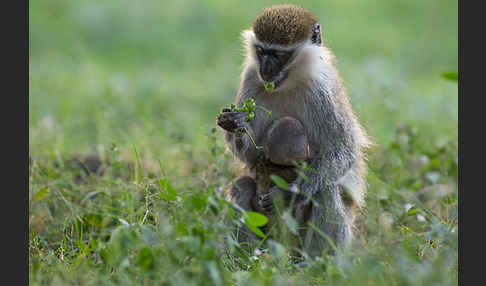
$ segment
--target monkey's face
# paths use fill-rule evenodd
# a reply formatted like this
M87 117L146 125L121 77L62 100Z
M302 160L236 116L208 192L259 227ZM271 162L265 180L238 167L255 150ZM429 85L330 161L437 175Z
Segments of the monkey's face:
M298 48L309 44L321 45L320 28L318 20L310 11L296 5L288 5L275 5L264 9L255 19L252 25L252 31L246 34L246 47L252 50L252 56L254 56L258 64L258 76L267 91L275 91L288 85L284 84L291 71L297 69L292 60L299 54Z
M259 44L255 44L254 48L256 56L259 66L259 77L263 83L274 83L274 90L276 90L280 87L287 77L289 71L288 67L294 53L294 49L285 49L267 48Z

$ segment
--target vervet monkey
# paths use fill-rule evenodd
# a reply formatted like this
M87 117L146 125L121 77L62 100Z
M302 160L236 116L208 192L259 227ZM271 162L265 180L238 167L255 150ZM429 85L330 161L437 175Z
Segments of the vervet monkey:
M258 211L270 217L275 214L272 209L274 196L279 193L288 199L291 193L280 189L266 177L273 173L285 178L292 187L303 194L296 197L293 205L286 205L300 226L301 248L310 256L320 256L324 247L329 247L327 237L338 247L345 247L351 242L355 208L363 206L366 188L364 179L366 168L363 150L370 145L370 140L353 112L341 80L334 65L334 57L330 50L322 44L320 26L317 18L309 11L296 5L280 5L266 8L256 17L250 29L243 31L242 35L246 54L243 71L235 104L241 107L243 100L253 98L256 104L272 111L269 119L265 111L256 108L254 120L245 121L247 113L231 111L225 107L219 115L216 123L225 130L225 139L232 153L245 164L248 174L237 179L229 194L240 207L248 211ZM305 162L314 170L304 172L308 180L296 175L292 162ZM240 242L257 237L247 229L240 229ZM316 232L315 227L326 235ZM251 139L255 144L264 148L256 148Z

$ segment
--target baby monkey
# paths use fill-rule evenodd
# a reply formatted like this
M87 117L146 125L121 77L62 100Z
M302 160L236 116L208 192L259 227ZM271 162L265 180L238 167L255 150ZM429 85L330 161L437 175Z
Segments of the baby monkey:
M310 154L309 144L302 124L296 119L289 116L284 116L272 122L264 132L266 135L263 142L263 150L256 162L255 170L256 192L253 208L272 217L274 214L274 195L285 194L284 198L285 206L289 205L290 193L281 191L271 179L270 175L275 175L283 179L287 182L293 182L297 179L296 164L309 160Z
M243 177L237 180L231 191L232 197L237 197L237 203L245 206L247 210L253 210L266 215L269 220L268 224L262 228L265 231L271 228L274 224L275 208L275 200L280 199L283 203L284 208L289 207L293 193L288 190L282 190L275 184L271 178L272 175L278 176L287 182L294 182L298 176L296 165L305 161L307 162L310 157L310 149L307 137L302 124L295 118L288 116L284 116L271 122L265 129L262 146L253 146L260 150L257 156L254 168L254 179L250 177ZM239 128L233 122L244 122L247 114L246 112L241 113L233 112L229 109L223 109L227 116L233 117L232 121L228 122L226 117L218 116L218 125L227 126L233 124L235 129ZM242 236L253 236L247 228L245 233L241 233ZM250 205L246 204L250 201Z

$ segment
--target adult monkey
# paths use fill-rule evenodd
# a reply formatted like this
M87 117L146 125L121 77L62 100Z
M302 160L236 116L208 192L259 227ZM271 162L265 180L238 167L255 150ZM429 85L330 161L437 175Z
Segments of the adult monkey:
M281 194L287 199L290 194L274 185L265 186L269 191L258 193L261 173L290 168L288 163L306 161L315 172L307 172L308 181L300 177L292 177L290 183L305 195L299 195L291 206L291 212L299 224L304 230L300 232L303 250L310 256L319 256L327 245L329 237L338 247L345 247L351 240L356 208L363 206L366 188L364 178L366 171L363 149L371 145L368 137L353 112L341 80L334 65L334 57L330 50L322 44L320 26L317 19L310 11L295 5L280 5L266 8L256 17L251 29L242 32L246 58L235 103L239 107L245 99L253 98L258 105L272 111L269 120L264 110L256 109L254 120L246 121L246 113L239 113L225 107L219 115L216 123L225 130L225 139L232 153L246 165L248 175L237 179L229 194L239 206L248 211L259 211L270 217L275 214L272 210L274 195ZM250 240L255 236L247 229L242 229L239 241ZM247 132L249 132L257 145L265 148L255 148ZM328 236L320 234L316 229Z

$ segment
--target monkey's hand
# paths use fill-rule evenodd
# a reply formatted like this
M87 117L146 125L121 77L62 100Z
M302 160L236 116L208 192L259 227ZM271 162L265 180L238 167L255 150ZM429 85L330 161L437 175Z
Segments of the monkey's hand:
M228 108L224 108L218 116L217 119L217 123L220 127L229 132L242 131L246 125L247 124L246 119L248 112L238 112L232 111Z
M257 201L258 207L267 217L271 217L275 214L274 197L278 191L279 190L270 189L267 193L263 194L257 196Z

